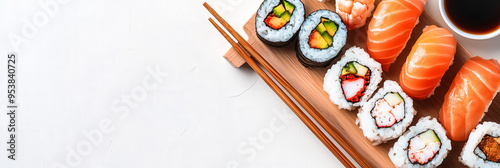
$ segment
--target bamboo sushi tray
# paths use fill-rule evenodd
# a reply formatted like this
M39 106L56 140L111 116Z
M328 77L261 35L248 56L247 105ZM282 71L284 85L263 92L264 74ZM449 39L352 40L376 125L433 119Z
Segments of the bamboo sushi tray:
M282 48L278 48L266 45L259 40L255 32L255 14L243 27L245 32L248 36L248 42L306 99L338 132L366 161L374 167L394 167L387 153L397 139L375 146L366 138L364 137L362 132L356 124L356 116L357 110L350 111L340 110L330 101L327 93L323 91L323 79L326 72L331 65L325 68L307 68L300 64L296 57L295 46L295 42ZM458 44L456 53L453 64L442 78L440 86L436 88L434 95L425 100L414 100L414 107L417 113L411 125L415 125L419 118L426 116L437 118L446 93L455 76L463 64L472 56L464 49L462 45ZM420 17L420 21L413 31L410 39L405 48L395 62L391 66L390 72L383 72L382 76L384 80L390 80L399 81L399 74L404 63L413 45L422 32L422 29L427 25L440 25L432 19L426 11ZM338 61L340 57L346 50L352 46L358 46L366 50L367 30L367 26L372 17L369 17L365 26L348 32L347 42L344 48L334 62ZM452 149L440 167L466 167L457 160L466 141L460 142L452 141ZM335 10L335 2L330 1L326 2L319 2L316 0L303 0L306 11L306 16L312 12L319 9L324 9ZM491 121L500 122L500 103L500 96L496 96L482 121ZM224 56L227 60L232 60L233 65L238 66L245 62L232 47ZM376 0L376 5L382 0Z

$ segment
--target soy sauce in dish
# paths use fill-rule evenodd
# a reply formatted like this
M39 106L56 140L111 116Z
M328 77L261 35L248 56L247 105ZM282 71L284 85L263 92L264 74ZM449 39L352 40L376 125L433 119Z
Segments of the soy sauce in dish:
M444 6L447 16L456 27L465 32L473 34L480 35L488 34L500 29L500 0L444 0Z

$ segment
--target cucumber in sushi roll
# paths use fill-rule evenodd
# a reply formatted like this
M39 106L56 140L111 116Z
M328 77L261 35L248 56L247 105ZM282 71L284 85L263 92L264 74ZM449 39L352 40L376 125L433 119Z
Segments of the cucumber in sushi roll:
M323 88L329 95L330 99L333 103L337 104L339 109L344 109L351 110L364 104L371 96L374 93L382 79L381 74L382 73L381 64L372 59L364 50L358 47L352 47L345 52L345 56L328 70L325 76L324 81Z
M486 167L500 167L500 125L496 123L492 122L485 122L482 124L478 125L474 131L470 134L467 142L463 149L459 159L461 162L469 167L483 168Z
M298 60L305 66L316 67L324 67L329 65L331 61L335 58L346 43L347 33L347 28L342 21L341 17L337 13L327 10L319 10L310 14L303 23L299 32L299 39L296 48Z
M404 133L413 120L414 116L416 112L413 107L413 100L407 95L403 91L396 81L386 80L384 83L384 87L380 89L372 98L359 109L357 123L362 130L365 136L376 145L380 144L399 137Z
M395 167L420 167L431 168L439 166L443 161L451 149L451 142L446 135L445 129L439 124L435 118L432 119L428 116L420 119L416 125L409 128L409 131L402 135L390 150L388 154Z
M261 5L257 12L255 20L256 32L258 38L263 42L267 44L272 46L281 47L286 45L290 43L294 38L299 30L301 25L305 19L305 11L303 3L299 0L265 0Z

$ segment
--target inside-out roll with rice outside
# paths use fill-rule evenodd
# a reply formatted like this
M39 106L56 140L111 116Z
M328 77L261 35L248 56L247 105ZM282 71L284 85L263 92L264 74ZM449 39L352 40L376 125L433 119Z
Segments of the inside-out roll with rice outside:
M341 60L339 61L328 70L325 76L323 88L329 95L330 100L337 105L339 109L343 109L352 110L368 101L368 100L375 91L382 79L381 74L382 70L380 64L373 59L362 49L358 47L352 47L347 50Z
M402 135L390 150L388 154L395 167L423 167L430 168L439 166L443 161L451 149L451 142L446 135L445 129L439 124L435 118L432 119L428 116L420 119L416 125L409 128L409 131Z
M403 91L396 81L386 80L384 83L384 87L380 89L372 98L359 109L357 123L362 130L365 136L376 145L380 144L399 137L404 133L413 120L414 116L416 112L413 107L413 100L407 95Z
M319 10L310 14L306 19L302 25L298 35L298 44L296 45L297 57L300 63L305 66L312 67L325 67L329 65L334 58L336 58L339 53L346 43L347 33L347 28L338 14L328 10Z
M305 11L303 3L299 0L265 0L261 5L257 12L255 20L256 33L258 38L263 42L267 44L272 46L281 47L286 45L290 43L294 38L299 30L301 25L304 21L305 17Z
M498 123L490 122L485 122L477 126L471 133L466 144L463 149L459 159L462 163L469 167L483 168L488 167L500 167L500 126Z

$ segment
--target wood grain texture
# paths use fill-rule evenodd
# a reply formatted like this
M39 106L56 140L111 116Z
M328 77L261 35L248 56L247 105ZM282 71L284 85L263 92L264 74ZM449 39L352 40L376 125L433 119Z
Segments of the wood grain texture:
M224 56L224 57L233 67L238 68L242 66L242 65L246 63L246 61L240 56L236 50L233 47L229 50L228 50Z
M282 48L273 47L266 45L259 40L255 33L254 15L244 26L244 30L247 34L249 43L310 103L327 119L332 126L336 128L345 139L350 141L352 146L358 150L373 167L394 167L388 156L388 152L396 140L393 140L377 146L372 146L372 143L364 137L362 132L355 123L357 110L352 111L340 110L329 99L327 93L323 91L323 79L326 72L331 65L326 68L307 68L301 65L296 58L295 47L295 42ZM417 114L411 125L415 125L419 118L426 116L430 116L437 118L446 93L454 77L461 67L471 56L459 43L453 64L443 77L440 85L436 90L434 95L425 100L415 100L414 104ZM383 79L398 81L401 68L405 61L413 45L422 32L422 30L426 25L437 24L425 11L420 18L420 22L413 30L412 35L406 47L397 59L388 72L383 72ZM341 55L352 46L358 46L366 50L366 36L367 24L365 26L348 32L348 37L346 45L339 55ZM458 157L465 143L466 142L452 142L452 150L448 155L441 167L466 167L458 161ZM326 9L335 10L335 6L333 1L324 3L313 0L303 0L307 14L319 9ZM500 105L498 96L493 101L483 121L489 121L500 122ZM225 58L231 58L240 57L233 48L226 53ZM332 61L334 63L338 61L340 57ZM377 5L381 0L376 0Z

